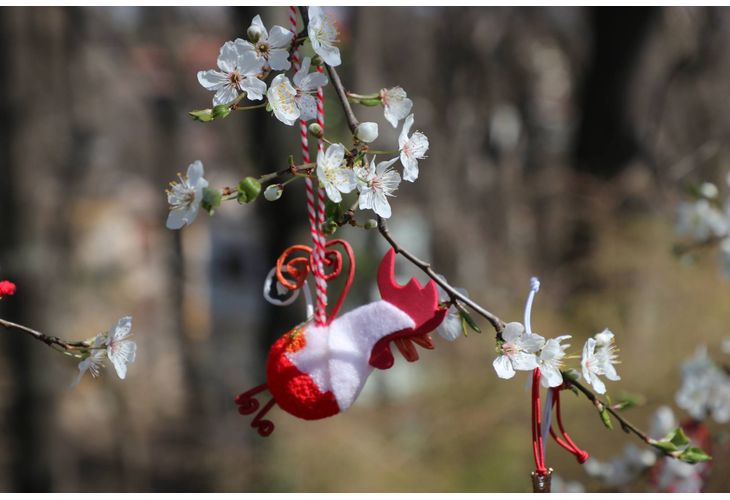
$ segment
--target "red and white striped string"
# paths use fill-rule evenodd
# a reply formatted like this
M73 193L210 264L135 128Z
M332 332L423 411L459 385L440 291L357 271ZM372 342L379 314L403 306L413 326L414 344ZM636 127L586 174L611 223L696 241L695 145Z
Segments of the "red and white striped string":
M307 210L311 236L314 244L313 255L314 268L312 271L315 277L316 292L315 323L320 326L326 324L327 320L326 308L327 304L327 285L324 275L324 250L326 239L322 229L324 224L325 206L324 191L319 186L317 198L318 205L315 211L315 199L313 182L310 177L306 177L305 182ZM305 120L299 120L302 158L304 163L311 163L308 140L307 124ZM317 122L324 132L323 90L319 88L317 94ZM294 5L289 7L289 19L292 33L297 37L297 9ZM297 50L292 53L292 62L295 72L300 69L300 61ZM324 147L323 140L319 140L318 150L322 151ZM319 66L318 71L322 72L323 68Z

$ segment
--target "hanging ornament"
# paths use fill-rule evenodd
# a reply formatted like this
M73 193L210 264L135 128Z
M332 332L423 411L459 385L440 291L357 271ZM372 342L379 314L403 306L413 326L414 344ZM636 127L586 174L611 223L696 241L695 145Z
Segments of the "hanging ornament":
M345 240L333 240L327 243L324 258L325 267L332 270L323 276L329 282L341 273L343 265L341 252L330 248L339 244L348 256L349 268L343 291L322 326L310 321L298 325L278 339L271 348L266 365L266 383L240 394L236 399L240 414L249 415L260 409L255 396L267 389L273 398L256 414L251 424L264 437L274 431L273 423L263 418L274 405L297 417L308 420L315 420L333 416L346 410L354 403L374 369L388 369L394 365L391 343L411 362L419 359L415 345L431 350L434 346L429 335L444 319L447 310L439 306L436 284L431 280L423 287L414 277L404 286L397 284L394 275L395 252L391 248L380 263L377 279L381 300L359 307L341 316L337 316L354 277L355 263L350 245ZM314 255L309 247L298 245L284 252L277 262L276 274L280 284L291 290L299 289L304 285L306 276L313 268ZM302 251L310 254L309 258L297 257L285 262L293 251Z

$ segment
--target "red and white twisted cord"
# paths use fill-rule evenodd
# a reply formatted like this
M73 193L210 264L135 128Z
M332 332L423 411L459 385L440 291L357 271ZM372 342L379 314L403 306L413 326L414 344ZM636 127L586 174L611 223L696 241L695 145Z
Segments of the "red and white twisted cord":
M318 326L326 324L327 284L324 278L324 268L323 264L325 239L322 229L324 220L324 193L322 189L318 189L318 214L315 208L315 199L313 182L310 177L305 177L307 211L311 235L314 245L313 255L314 267L312 271L315 277L316 295L315 322ZM308 140L307 122L299 119L302 158L304 163L311 163ZM292 33L297 36L297 7L289 6L289 19ZM318 122L323 129L323 120L319 121L319 110L323 108L323 95L321 87L318 91L317 107L318 111ZM292 54L292 62L295 72L299 70L301 65L297 49ZM319 150L323 150L323 141L320 139Z

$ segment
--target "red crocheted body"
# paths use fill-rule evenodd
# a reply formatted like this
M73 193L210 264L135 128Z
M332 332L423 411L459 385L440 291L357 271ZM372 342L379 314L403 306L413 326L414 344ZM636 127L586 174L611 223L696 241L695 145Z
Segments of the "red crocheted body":
M302 329L298 327L285 334L275 342L270 351L267 362L267 385L277 404L285 411L297 417L308 420L316 420L332 416L341 412L332 391L322 392L309 375L300 371L289 359L285 354L297 351L305 347L306 343Z

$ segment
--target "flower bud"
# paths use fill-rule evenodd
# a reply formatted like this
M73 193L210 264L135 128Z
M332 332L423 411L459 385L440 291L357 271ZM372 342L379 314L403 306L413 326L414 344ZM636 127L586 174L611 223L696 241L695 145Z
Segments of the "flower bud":
M237 187L238 194L237 199L240 204L249 203L255 200L261 192L261 185L259 181L252 177L247 177L239 183Z
M227 117L231 112L230 106L225 104L215 106L212 110L212 119L221 119Z
M699 189L700 194L704 197L709 199L713 199L717 197L719 193L718 189L715 184L708 182L704 182Z
M373 142L378 136L378 124L373 122L365 122L358 125L355 134L356 138L361 141L367 143Z
M309 132L313 135L318 138L322 138L323 135L323 131L321 126L317 123L311 123L308 128Z
M264 192L264 198L268 201L272 202L278 200L282 196L283 192L283 187L279 184L273 184L268 186Z
M312 58L311 61L311 66L314 67L322 66L323 62L322 58L318 55L315 54Z
M364 228L369 230L377 228L378 225L376 220L372 219L368 219L364 224Z
M255 44L260 38L262 34L262 31L260 26L254 25L253 24L248 28L247 32L247 36L250 42L254 43Z

